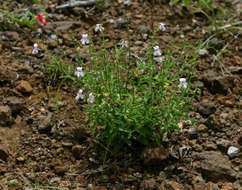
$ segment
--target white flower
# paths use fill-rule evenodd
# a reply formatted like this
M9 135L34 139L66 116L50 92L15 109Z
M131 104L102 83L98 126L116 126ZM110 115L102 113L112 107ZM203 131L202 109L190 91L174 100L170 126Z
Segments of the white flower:
M84 72L82 67L77 67L74 74L75 74L75 76L79 77L77 78L82 78L84 76Z
M166 31L166 24L162 22L160 22L159 25L159 30L162 32Z
M161 51L159 46L155 46L154 48L153 46L153 56L156 57L160 57L161 55Z
M38 48L38 44L36 43L34 43L32 50L32 54L34 55L38 54L40 49Z
M188 86L188 84L186 78L180 78L179 81L180 82L179 87L181 88L185 88L185 90Z
M122 39L123 40L119 40L121 41L117 44L122 48L128 48L128 41Z
M95 95L94 97L93 93L90 93L88 98L87 101L87 102L91 104L95 102Z
M80 88L75 98L76 101L83 100L85 96L83 93L83 90L81 89Z
M102 24L96 24L95 28L94 29L95 32L97 33L101 32L100 33L104 31L104 28Z
M82 34L82 36L81 41L82 45L88 45L90 42L88 36L88 34Z

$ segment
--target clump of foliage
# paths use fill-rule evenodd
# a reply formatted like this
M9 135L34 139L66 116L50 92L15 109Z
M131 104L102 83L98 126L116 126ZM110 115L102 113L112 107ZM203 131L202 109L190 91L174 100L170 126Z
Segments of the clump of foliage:
M30 28L37 24L36 18L35 17L37 12L45 12L45 8L40 4L38 4L34 10L27 10L19 12L17 12L6 10L1 10L0 8L0 18L2 18L4 22L13 23L11 24L16 24L22 27L26 27ZM33 1L32 3L34 3ZM35 3L37 3L36 1Z
M98 52L93 53L90 67L86 68L86 72L82 81L84 91L87 97L91 92L95 97L95 101L92 103L85 104L84 109L88 116L93 135L103 144L112 148L121 148L125 146L130 146L137 143L141 145L145 145L152 144L159 145L162 140L163 134L178 129L178 123L182 118L186 118L191 99L189 88L183 89L178 87L180 78L183 71L173 59L170 53L165 53L165 59L160 65L154 62L152 48L149 48L145 59L133 59L129 51L124 49L116 48L110 52L104 49Z
M20 26L27 27L32 27L35 23L36 25L36 21L35 16L32 12L28 11L25 12L21 14L16 14L16 13L4 10L2 10L1 13L2 17L6 20L5 21L12 23L17 24Z
M73 72L73 66L69 64L64 63L60 58L53 56L50 60L50 64L49 62L46 66L46 70L48 78L48 81L49 85L54 86L61 86L64 82L71 81L73 82L74 81Z

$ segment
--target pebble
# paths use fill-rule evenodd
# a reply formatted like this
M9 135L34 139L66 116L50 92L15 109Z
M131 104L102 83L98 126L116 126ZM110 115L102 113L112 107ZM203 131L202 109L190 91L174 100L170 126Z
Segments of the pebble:
M230 146L228 149L227 153L230 158L233 158L237 156L239 152L239 148L238 148L234 146Z
M24 103L20 98L12 96L13 97L10 97L6 98L6 101L10 108L13 114L17 114L22 110L24 109Z
M207 151L208 150L216 150L217 148L216 144L212 142L208 142L205 147Z
M213 181L224 180L228 181L229 180L234 180L236 176L236 173L230 161L227 156L224 155L218 151L203 151L200 153L194 153L193 156L195 159L199 161L194 165L197 171L199 171L205 176L208 181Z
M55 166L54 171L56 174L62 176L68 171L68 167L64 166Z
M12 115L11 110L9 106L0 106L0 126L8 126L11 122L12 124L13 118L12 120Z
M16 88L18 91L24 94L28 94L32 92L33 90L33 89L29 82L24 80L21 80Z
M95 189L93 184L88 184L86 190L94 190Z
M62 142L62 146L65 147L72 147L73 145L73 143L69 142Z
M142 190L151 189L149 190L157 189L158 188L158 184L156 183L155 179L145 179L147 180L143 180L140 185L140 188L138 189Z
M115 28L118 29L116 28L120 29L125 28L127 26L128 22L127 20L123 18L120 18L114 21L114 28Z
M39 132L42 133L49 133L51 131L52 127L51 120L52 122L52 113L50 112L48 112L47 116L41 115L39 119L40 119L40 125L38 127Z
M231 142L229 140L221 139L217 141L216 142L216 143L218 147L222 152L226 152L226 150L228 150L229 145L230 147Z
M2 145L0 145L0 160L5 161L6 162L9 156L9 153L7 149L5 149L7 148Z
M165 161L169 156L169 152L166 148L162 147L158 147L154 148L146 148L143 152L143 154L144 164L149 165L158 165Z
M174 190L183 190L184 189L183 185L178 183L175 181L169 181L168 183L167 181L166 187L167 189Z
M203 133L208 131L208 127L206 125L202 124L200 124L199 126L198 124L197 131L199 132L203 132Z
M193 128L189 128L188 133L190 139L196 139L198 136L198 132L196 128L192 127Z
M197 107L197 110L202 116L207 117L212 114L216 111L216 107L214 103L210 101L206 100L205 100L200 103L199 104Z
M25 161L25 158L21 156L15 159L17 160L17 161L22 163L23 162Z

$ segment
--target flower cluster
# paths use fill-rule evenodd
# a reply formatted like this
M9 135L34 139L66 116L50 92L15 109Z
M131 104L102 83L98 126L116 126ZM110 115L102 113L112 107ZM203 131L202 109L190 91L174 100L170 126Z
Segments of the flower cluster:
M166 30L166 24L162 22L160 23L159 24L159 29L161 32L165 32Z
M104 30L104 28L102 24L96 24L95 29L94 27L94 32L97 33L102 33Z
M84 76L84 72L82 67L77 67L74 74L75 74L75 76L79 77L77 78L82 78Z
M35 42L32 48L32 53L33 55L37 55L38 54L40 49L38 48L38 44L36 43Z
M185 89L189 86L188 85L186 78L180 78L179 81L180 82L179 87Z
M84 101L85 97L85 95L83 89L79 89L75 98L76 101L81 102L79 101ZM82 67L76 67L76 69L74 73L74 74L77 78L81 78L84 77L84 72ZM87 100L87 103L93 104L95 101L95 97L93 93L89 93Z
M154 52L153 50L153 56L156 57L160 57L162 55L161 52L160 48L157 44L157 46L154 46L153 48Z
M76 101L80 101L84 100L85 96L83 93L83 90L81 89L80 88L75 98Z
M128 45L128 41L121 39L119 43L117 44L122 48L128 48L129 44Z
M153 57L155 58L153 58L155 62L160 63L162 63L164 61L164 57L163 57L159 46L157 45L153 47Z
M156 46L153 47L153 58L156 63L160 66L160 62L161 64L164 60L164 57L160 48L157 44ZM84 33L83 35L82 33L81 41L80 39L82 45L88 45L90 44L90 40L88 34ZM74 74L78 78L83 78L84 76L84 72L82 67L77 67ZM186 78L180 78L179 81L179 88L187 89L188 85ZM78 101L80 100L84 100L85 97L84 92L82 89L80 89L77 94L75 99ZM95 33L100 33L104 32L104 28L102 24L96 24L94 30ZM129 46L128 41L121 39L118 44L121 48L128 48ZM86 101L91 104L95 102L95 96L93 93L89 93L88 97L87 97ZM159 29L159 31L164 32L167 30L166 24L162 22L160 22L158 27ZM38 53L38 46L39 45L35 44L33 49L32 54L36 54L37 51ZM123 0L124 5L129 5L131 4L131 0Z
M81 43L83 45L88 45L90 42L88 35L89 34L82 34Z
M41 13L37 13L35 17L35 18L39 24L44 26L48 24L47 19L46 21L46 17L44 13L40 12Z
M93 104L95 101L95 97L93 93L89 93L89 95L87 99L87 102L91 104Z

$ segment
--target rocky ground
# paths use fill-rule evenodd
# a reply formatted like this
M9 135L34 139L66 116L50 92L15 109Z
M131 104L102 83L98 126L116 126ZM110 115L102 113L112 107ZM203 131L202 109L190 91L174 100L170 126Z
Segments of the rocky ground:
M56 10L56 6L64 1L53 0L41 2L48 12L48 24L44 26L23 27L8 22L2 17L0 27L0 148L0 189L36 189L40 190L55 189L87 190L96 189L130 189L205 190L242 190L242 55L241 23L234 26L227 25L242 19L241 9L242 5L240 1L218 1L218 7L224 9L224 17L220 20L209 21L202 13L192 14L187 10L177 6L172 7L165 1L132 1L131 5L125 5L121 0L108 2L102 6ZM70 88L67 83L57 94L56 89L49 87L45 70L45 66L48 62L50 53L60 57L68 63L76 65L76 57L79 53L87 62L90 58L85 50L76 46L82 34L87 33L93 36L93 41L98 43L98 36L92 32L95 24L102 23L105 29L104 38L108 39L107 48L112 48L122 39L129 40L132 51L139 55L147 47L149 35L160 22L165 22L167 27L165 32L156 36L158 42L162 49L169 49L186 59L194 57L194 48L200 42L207 42L206 47L197 53L196 70L192 79L192 84L194 88L200 89L201 94L194 101L190 115L197 120L196 126L189 127L189 123L182 123L182 130L169 135L164 141L164 147L147 148L141 152L135 151L118 158L111 158L103 162L99 159L99 153L95 150L93 141L85 130L85 116L80 109L75 100L76 89ZM4 1L1 5L1 9L18 12L28 9L35 9L34 5L28 1ZM41 55L31 55L33 43L38 43L41 50ZM214 26L223 27L215 31Z

